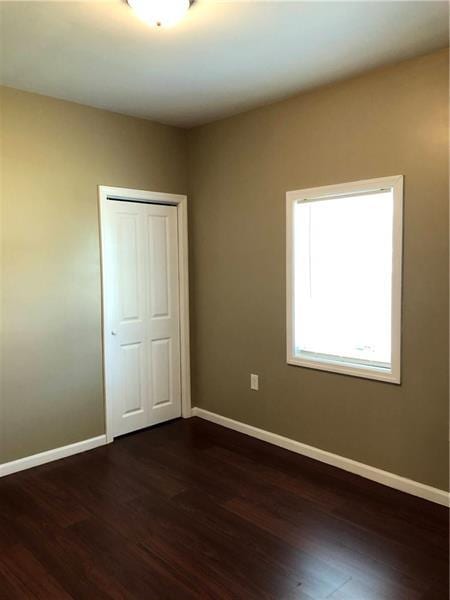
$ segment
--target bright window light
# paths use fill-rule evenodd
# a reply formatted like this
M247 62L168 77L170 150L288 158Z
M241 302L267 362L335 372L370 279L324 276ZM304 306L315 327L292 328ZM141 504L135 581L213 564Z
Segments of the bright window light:
M288 363L400 383L401 214L402 200L402 178L396 177L288 193Z

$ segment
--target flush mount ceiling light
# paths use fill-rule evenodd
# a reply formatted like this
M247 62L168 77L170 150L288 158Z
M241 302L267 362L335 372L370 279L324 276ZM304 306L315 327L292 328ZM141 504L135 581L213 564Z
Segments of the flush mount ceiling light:
M194 0L127 0L128 4L135 12L138 17L150 25L159 27L163 26L165 27L174 25L184 17Z

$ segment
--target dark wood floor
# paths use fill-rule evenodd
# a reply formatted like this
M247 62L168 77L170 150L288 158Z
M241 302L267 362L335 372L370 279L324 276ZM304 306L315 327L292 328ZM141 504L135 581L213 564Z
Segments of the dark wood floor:
M177 421L116 440L112 445L0 479L0 599L39 598L46 600L121 598L181 600L185 598L307 600L448 600L448 510L387 488L196 418L186 421Z

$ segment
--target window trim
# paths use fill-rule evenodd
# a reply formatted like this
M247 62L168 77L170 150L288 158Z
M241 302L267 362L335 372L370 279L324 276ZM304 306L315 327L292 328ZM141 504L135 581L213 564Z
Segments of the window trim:
M287 364L292 365L397 384L401 384L401 327L402 281L403 225L403 175L392 176L291 191L286 192L286 320ZM295 322L293 294L295 290L293 249L294 235L294 208L297 203L362 193L376 192L390 187L393 191L393 243L392 286L391 345L392 349L391 368L387 369L377 367L359 366L356 360L340 361L326 360L321 355L301 356L295 355L294 340L294 326Z

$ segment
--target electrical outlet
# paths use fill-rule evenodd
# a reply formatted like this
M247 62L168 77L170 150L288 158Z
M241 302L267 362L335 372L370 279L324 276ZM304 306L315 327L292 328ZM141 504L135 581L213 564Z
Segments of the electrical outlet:
M256 374L251 374L250 377L250 388L253 390L258 391L259 389L259 376Z

